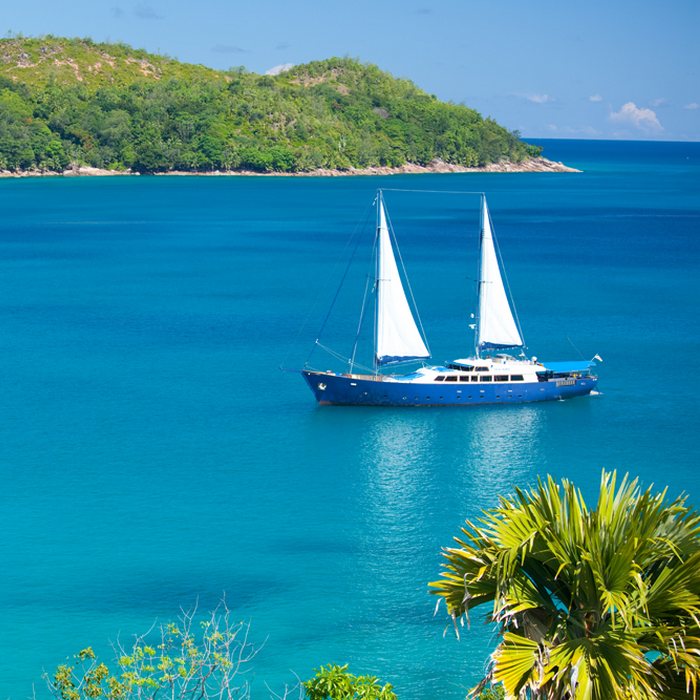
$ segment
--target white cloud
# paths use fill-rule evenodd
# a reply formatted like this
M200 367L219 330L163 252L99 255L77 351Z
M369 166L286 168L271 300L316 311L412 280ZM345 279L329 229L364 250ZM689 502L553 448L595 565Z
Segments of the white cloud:
M650 103L652 107L658 107L666 105L668 102L667 98L662 97L661 98L657 98L651 101L651 103Z
M660 123L654 111L648 108L639 107L633 102L627 102L622 106L618 112L611 112L609 117L612 122L632 126L641 131L647 133L658 133L663 131L663 127Z
M538 104L542 104L549 103L555 101L553 97L547 94L530 94L523 96L529 101Z
M695 110L700 109L700 104L696 102L692 102L690 103L685 105L683 109L690 110Z
M265 72L265 75L275 76L287 71L294 67L294 64L290 63L286 63L284 64L276 65Z
M602 102L603 98L600 94L594 94L588 97L590 102L599 103L597 102Z

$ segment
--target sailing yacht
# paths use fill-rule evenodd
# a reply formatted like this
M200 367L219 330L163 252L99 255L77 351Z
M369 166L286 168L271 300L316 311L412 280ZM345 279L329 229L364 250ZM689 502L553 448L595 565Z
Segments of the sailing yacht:
M375 314L373 369L359 369L355 362L356 346L347 362L347 372L323 371L305 367L302 374L319 404L389 406L468 406L498 404L512 404L566 399L591 394L598 384L593 370L598 354L590 361L541 362L535 357L527 358L521 329L504 284L491 220L485 195L481 194L480 260L478 282L478 313L474 316L475 346L473 355L439 365L427 364L430 354L426 340L412 309L400 274L387 218L382 190L377 194L376 259L374 286ZM414 362L414 369L400 374L391 368L409 362Z

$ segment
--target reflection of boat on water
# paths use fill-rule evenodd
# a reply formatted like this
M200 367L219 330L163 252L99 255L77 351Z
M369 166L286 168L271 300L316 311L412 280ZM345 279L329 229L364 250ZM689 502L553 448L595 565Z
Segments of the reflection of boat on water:
M597 378L592 373L593 361L543 362L525 356L521 329L506 292L485 195L481 197L480 261L478 283L478 312L472 325L475 331L475 354L440 366L424 364L430 355L424 334L409 301L395 253L395 239L388 223L381 189L377 197L377 222L374 248L375 252L374 283L366 287L357 337L368 308L368 294L374 295L374 339L373 368L360 368L356 362L357 338L344 372L320 371L306 367L301 372L320 404L410 406L509 404L563 399L590 394L597 384ZM386 370L392 366L406 362L420 363L416 369L402 374ZM405 271L398 255L404 277Z
M551 441L551 414L562 415L559 411L549 411L530 405L514 411L501 411L493 407L479 411L469 412L470 422L461 446L462 474L465 489L469 495L465 502L477 502L485 507L491 504L496 494L507 493L512 490L513 484L526 483L533 478L532 466L546 464L545 444Z

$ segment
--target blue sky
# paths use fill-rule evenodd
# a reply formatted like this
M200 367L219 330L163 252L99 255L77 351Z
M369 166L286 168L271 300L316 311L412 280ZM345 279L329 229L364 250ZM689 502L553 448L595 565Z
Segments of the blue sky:
M0 34L88 36L97 41L119 41L184 60L221 69L240 65L259 73L278 66L337 56L349 56L373 63L398 76L407 78L440 98L466 104L529 137L700 140L700 0L593 0L575 2L543 0L344 0L249 1L227 0L67 0L34 0L2 4Z

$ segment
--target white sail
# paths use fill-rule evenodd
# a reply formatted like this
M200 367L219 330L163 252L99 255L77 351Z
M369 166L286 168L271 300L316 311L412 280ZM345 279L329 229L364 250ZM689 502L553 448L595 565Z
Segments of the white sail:
M481 267L479 285L479 315L477 348L517 347L522 346L523 342L512 312L504 286L498 262L487 204L484 196L483 203L481 241Z
M399 273L388 229L383 203L380 196L378 204L379 209L377 291L376 359L379 364L414 358L426 358L430 355L416 324L407 299Z

